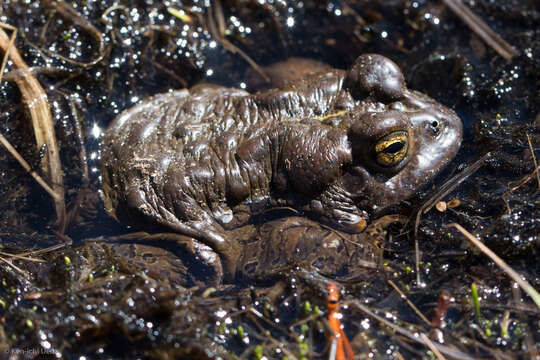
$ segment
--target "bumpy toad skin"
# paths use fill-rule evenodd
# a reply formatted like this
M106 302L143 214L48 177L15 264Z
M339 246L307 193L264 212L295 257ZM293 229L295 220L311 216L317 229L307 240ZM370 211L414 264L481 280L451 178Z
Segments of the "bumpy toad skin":
M453 158L459 147L462 134L461 121L454 112L421 93L407 89L401 72L395 63L381 55L367 54L359 57L349 71L335 70L309 76L286 87L253 94L237 89L206 85L155 96L124 112L114 120L106 132L102 145L103 190L106 209L112 216L146 230L173 232L195 239L199 244L199 255L210 261L217 252L226 276L234 276L241 249L230 231L249 221L251 216L271 207L288 206L305 212L313 218L349 233L361 232L371 216L410 196L431 179Z

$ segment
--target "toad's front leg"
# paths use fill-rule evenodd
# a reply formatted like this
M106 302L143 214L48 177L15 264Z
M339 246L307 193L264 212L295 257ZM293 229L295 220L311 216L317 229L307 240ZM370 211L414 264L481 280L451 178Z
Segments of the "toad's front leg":
M297 123L287 128L275 142L279 147L279 154L274 170L272 187L274 191L280 191L291 195L298 203L292 205L313 215L319 220L325 222L338 229L350 233L359 233L366 227L368 216L366 212L358 209L353 199L361 192L364 184L361 178L351 170L352 157L350 144L344 130L330 127L317 123Z

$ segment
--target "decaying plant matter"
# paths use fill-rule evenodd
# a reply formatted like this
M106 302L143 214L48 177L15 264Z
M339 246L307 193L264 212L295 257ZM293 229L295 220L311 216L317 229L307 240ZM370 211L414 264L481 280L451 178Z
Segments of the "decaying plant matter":
M6 58L10 58L18 72L18 76L14 79L21 93L21 97L27 108L33 126L36 142L38 149L45 147L45 153L41 161L42 170L50 183L50 188L53 190L49 192L53 198L57 219L57 225L62 233L65 228L65 216L66 212L65 207L63 181L63 172L60 161L59 151L57 143L52 119L46 94L34 75L31 74L28 67L17 50L13 46L13 42L16 34L15 29L4 25L3 28L10 28L14 31L11 39L0 27L0 48L4 54L4 64ZM27 171L29 167L23 165Z

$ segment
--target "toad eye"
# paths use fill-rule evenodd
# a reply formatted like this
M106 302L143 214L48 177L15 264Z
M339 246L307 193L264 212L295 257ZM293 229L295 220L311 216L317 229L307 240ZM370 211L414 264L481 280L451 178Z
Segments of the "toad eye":
M397 131L387 135L379 140L375 145L374 151L375 149L376 162L381 166L388 167L397 165L404 159L407 153L409 141L407 132L403 131Z

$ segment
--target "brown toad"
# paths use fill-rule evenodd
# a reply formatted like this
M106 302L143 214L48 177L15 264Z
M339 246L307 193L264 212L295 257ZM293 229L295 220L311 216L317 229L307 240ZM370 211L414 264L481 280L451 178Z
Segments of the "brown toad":
M183 239L189 238L194 242L189 248L209 262L220 260L225 274L229 279L235 275L242 250L232 231L248 222L267 208L291 207L335 228L350 233L363 232L369 219L389 206L409 197L436 175L456 155L462 136L462 122L454 112L423 94L406 88L402 73L395 63L380 55L367 54L359 57L348 71L336 70L310 75L282 88L251 94L242 90L210 85L203 85L155 96L120 114L109 126L102 143L103 192L106 209L113 217L147 231L176 233Z

